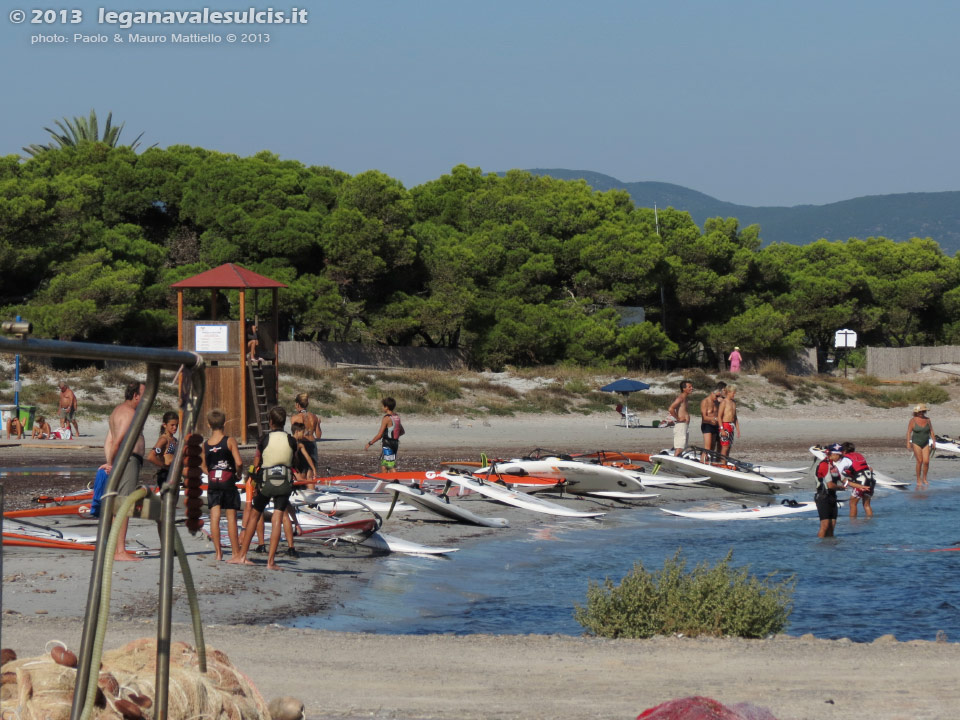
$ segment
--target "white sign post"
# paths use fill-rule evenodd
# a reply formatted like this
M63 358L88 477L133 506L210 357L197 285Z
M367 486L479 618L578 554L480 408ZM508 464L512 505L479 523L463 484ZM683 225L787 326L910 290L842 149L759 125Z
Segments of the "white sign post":
M856 348L857 342L857 332L847 329L836 330L834 345L837 350L843 349L847 352L852 348ZM844 377L847 378L847 371L846 352L844 355L845 360L844 365Z

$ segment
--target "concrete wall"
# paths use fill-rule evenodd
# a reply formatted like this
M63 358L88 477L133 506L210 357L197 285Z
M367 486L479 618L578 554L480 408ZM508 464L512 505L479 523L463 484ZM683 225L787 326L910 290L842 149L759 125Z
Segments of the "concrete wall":
M808 375L819 373L816 348L802 348L786 358L787 373L794 375Z
M960 364L960 346L915 346L902 348L867 347L866 370L868 374L881 378L894 378L900 375L918 372L925 366L943 364Z
M352 343L286 341L280 341L279 360L281 367L288 365L311 367L316 369L355 366L432 369L441 370L462 369L467 366L461 351L445 349L414 347L371 346Z

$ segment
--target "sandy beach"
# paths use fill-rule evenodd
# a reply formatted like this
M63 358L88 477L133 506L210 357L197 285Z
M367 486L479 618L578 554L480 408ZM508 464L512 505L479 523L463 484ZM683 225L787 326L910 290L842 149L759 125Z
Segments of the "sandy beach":
M950 718L960 702L955 676L960 648L955 642L915 641L903 643L886 636L868 644L784 636L759 641L664 638L642 641L616 641L558 636L385 636L284 628L274 623L344 602L377 572L383 558L347 545L304 549L299 560L282 559L283 573L268 572L263 564L246 568L215 562L208 540L182 533L199 591L208 644L223 651L250 676L267 698L290 694L304 701L310 718L627 718L668 699L699 694L727 703L748 702L768 708L779 720L806 718ZM658 450L671 444L671 431L657 428L626 429L615 425L615 418L596 416L522 417L474 421L410 418L402 456L405 467L430 467L441 460L475 459L481 451L504 456L533 448ZM817 441L854 440L877 468L902 480L912 480L914 462L903 441L908 411L871 409L851 403L827 409L803 406L743 412L735 456L790 465L810 463L807 447ZM47 640L57 639L78 647L90 567L87 558L44 551L6 552L3 567L3 644L24 656L40 654ZM107 647L116 647L130 639L155 636L157 561L151 559L116 566ZM510 529L493 530L424 519L417 514L390 517L383 530L415 542L463 547L471 543L494 541L534 527L540 520L520 510L497 505L495 514L510 519ZM82 437L70 444L29 442L0 445L0 466L97 465L102 455L103 423L87 423ZM375 426L367 417L325 420L320 463L336 470L375 469L376 455L362 448ZM716 488L673 490L653 503L733 497ZM177 572L176 637L189 642L188 612ZM937 456L931 466L930 481L960 475L960 460ZM46 489L26 486L6 478L7 509ZM951 403L937 408L933 420L939 432L951 432L960 420ZM157 533L149 523L133 522L129 538L153 547ZM813 488L809 473L803 486Z

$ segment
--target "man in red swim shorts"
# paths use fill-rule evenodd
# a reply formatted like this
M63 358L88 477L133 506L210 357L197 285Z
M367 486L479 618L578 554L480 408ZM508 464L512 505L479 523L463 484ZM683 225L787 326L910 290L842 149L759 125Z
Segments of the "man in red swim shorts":
M734 430L736 434L736 438L740 438L740 430L736 402L736 385L726 385L724 398L718 409L718 417L720 424L720 454L728 458L733 440Z

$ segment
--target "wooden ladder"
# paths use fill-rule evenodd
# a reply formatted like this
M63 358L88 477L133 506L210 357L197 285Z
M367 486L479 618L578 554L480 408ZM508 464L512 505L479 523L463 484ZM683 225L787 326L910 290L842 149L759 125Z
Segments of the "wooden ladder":
M250 390L254 399L254 418L247 426L254 429L260 437L269 432L268 401L264 376L262 367L257 364L247 364Z

